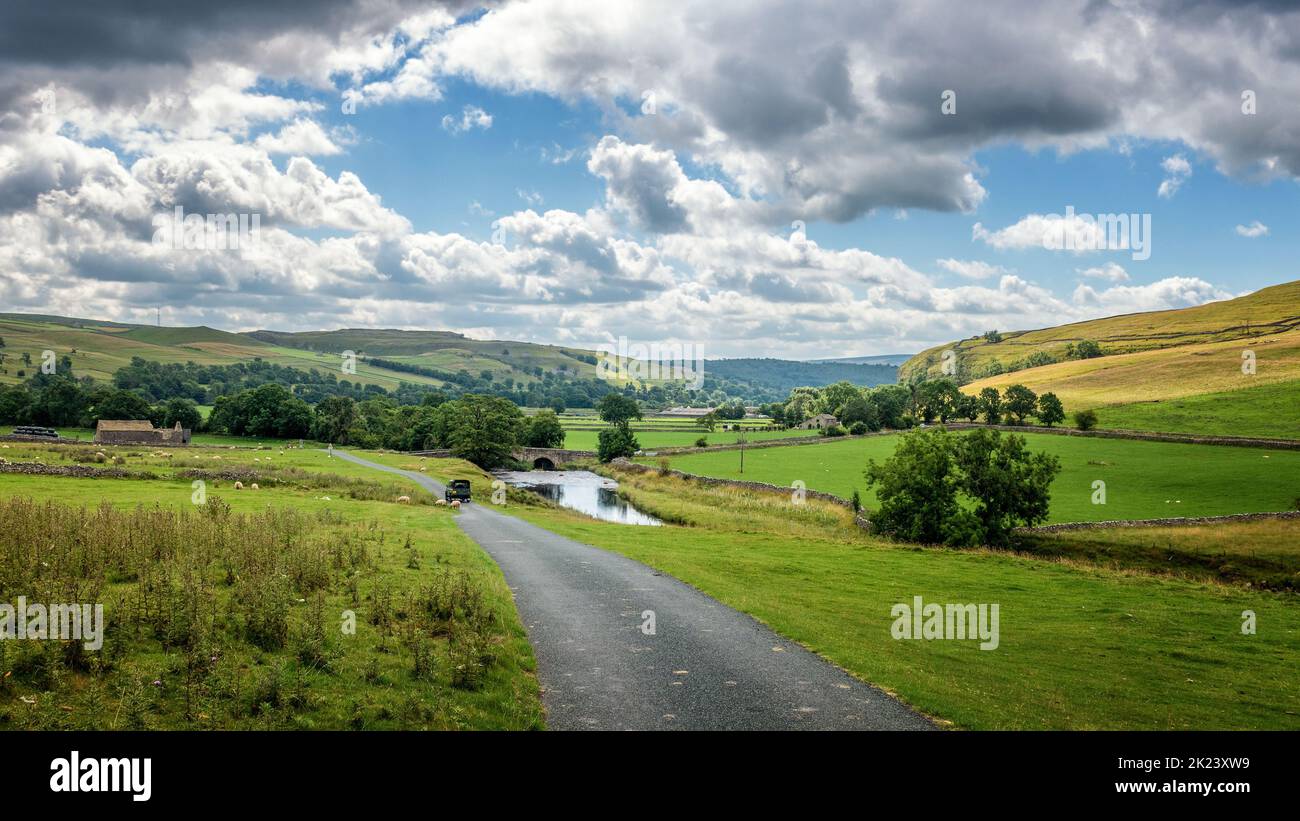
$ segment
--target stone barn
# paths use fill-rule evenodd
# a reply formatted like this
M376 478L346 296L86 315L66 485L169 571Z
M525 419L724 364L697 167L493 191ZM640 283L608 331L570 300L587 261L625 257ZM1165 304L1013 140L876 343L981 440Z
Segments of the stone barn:
M191 430L182 428L179 422L172 428L154 428L149 420L99 420L93 442L98 444L123 445L157 445L176 446L189 444L191 439Z

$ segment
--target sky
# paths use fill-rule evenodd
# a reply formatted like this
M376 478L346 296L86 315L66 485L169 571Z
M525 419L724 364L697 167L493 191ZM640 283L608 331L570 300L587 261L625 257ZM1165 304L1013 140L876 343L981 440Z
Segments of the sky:
M460 331L474 337L589 346L616 341L691 343L708 356L826 357L908 352L986 331L1036 328L1120 313L1192 306L1299 278L1300 12L1293 3L1193 0L932 2L585 2L538 0L484 4L358 0L56 4L18 0L0 6L0 310L130 321L244 330L385 327ZM258 228L234 239L177 225L177 212L192 221L231 214ZM1123 214L1126 243L1117 223L1096 230L1092 217Z

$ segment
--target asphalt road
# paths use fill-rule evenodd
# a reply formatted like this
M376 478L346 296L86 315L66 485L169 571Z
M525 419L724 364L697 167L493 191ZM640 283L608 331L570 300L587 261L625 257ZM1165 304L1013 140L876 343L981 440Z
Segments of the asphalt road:
M504 572L534 650L549 728L565 730L681 729L704 730L825 729L855 730L934 729L934 725L887 694L856 679L745 615L650 567L617 554L573 541L476 502L460 509L459 526L491 555ZM335 449L339 458L407 477L440 496L444 486L423 474L382 466ZM645 633L646 611L654 611L654 635Z

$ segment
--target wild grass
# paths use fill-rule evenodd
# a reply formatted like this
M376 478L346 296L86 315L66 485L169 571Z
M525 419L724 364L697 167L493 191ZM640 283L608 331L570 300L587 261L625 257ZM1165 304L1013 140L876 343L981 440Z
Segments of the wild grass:
M373 503L350 502L331 509L299 510L283 495L261 509L238 511L214 494L200 507L98 505L91 507L0 494L0 602L103 603L107 623L102 651L87 651L81 642L0 640L0 727L45 729L362 728L540 727L541 719L530 653L499 573L443 514L417 523L416 509L390 505L383 521L356 516L359 511L378 514ZM111 491L104 481L58 479L51 486L60 490L88 484ZM344 629L355 614L355 632Z
M1300 520L1292 519L1263 520L1169 527L1110 528L1033 534L1020 539L1020 549L1031 555L1064 558L1108 567L1132 569L1200 580L1212 580L1273 590L1300 592Z

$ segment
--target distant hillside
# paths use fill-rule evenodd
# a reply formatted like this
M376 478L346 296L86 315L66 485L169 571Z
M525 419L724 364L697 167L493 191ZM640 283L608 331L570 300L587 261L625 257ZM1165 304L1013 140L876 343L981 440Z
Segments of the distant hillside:
M819 364L881 364L899 366L911 359L916 354L883 354L881 355L837 358L816 359L808 361Z
M934 377L941 374L943 350L953 349L966 393L1021 382L1037 392L1054 391L1070 410L1138 402L1152 402L1255 387L1300 379L1300 281L1266 288L1243 297L1190 308L1125 315L1031 331L1002 333L1000 342L974 337L921 352L901 368L904 379L921 370ZM1066 359L1067 345L1095 342L1103 355L1094 358ZM1256 361L1255 374L1242 373L1243 352L1252 352ZM1009 370L1038 360L1052 363Z
M599 379L594 351L513 341L476 340L454 332L387 329L348 329L291 333L265 330L237 333L206 327L165 327L53 316L0 314L0 356L0 383L15 383L31 376L34 368L21 360L25 352L36 366L44 349L72 357L74 374L107 382L134 357L165 364L190 362L204 366L247 364L256 360L287 368L333 374L354 384L373 385L392 393L404 385L447 390L493 392L532 406L560 401L571 407L588 407L593 397L620 385ZM798 362L774 359L738 359L709 361L701 395L684 383L663 382L641 387L637 396L651 406L713 401L716 390L751 403L784 400L793 386L819 386L842 380L870 386L895 380L896 370L892 365ZM341 374L341 355L350 350L357 354L356 373Z
M1099 344L1104 353L1110 355L1237 340L1263 338L1300 328L1300 280L1266 288L1242 297L1183 309L1128 314L1029 331L1004 331L991 340L980 336L941 345L919 353L901 367L900 374L904 380L920 369L937 376L942 372L942 351L952 349L963 374L973 379L995 375L988 370L1006 369L1037 354L1065 361L1067 346L1087 340Z
M874 364L800 362L765 358L739 358L707 361L705 368L705 386L709 388L711 379L724 380L749 385L755 393L761 392L770 397L766 401L784 399L793 388L804 386L822 387L841 380L860 385L870 386L896 382L897 369L894 365Z

